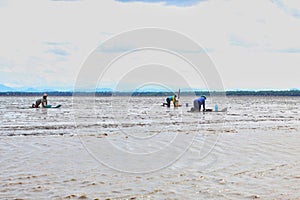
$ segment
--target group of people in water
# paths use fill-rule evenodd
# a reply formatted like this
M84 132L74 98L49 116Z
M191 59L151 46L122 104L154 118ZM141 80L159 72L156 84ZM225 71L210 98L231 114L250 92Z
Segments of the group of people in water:
M194 99L193 104L193 109L192 107L191 111L196 111L200 112L201 111L201 107L203 107L202 111L206 111L205 106L206 95L205 97L204 95L198 98ZM37 99L35 104L32 104L32 108L39 108L39 107L41 104L43 108L47 107L47 93L44 93L42 97L42 98ZM163 103L163 107L164 106L170 107L171 106L171 102L173 103L174 107L178 107L179 106L177 98L177 95L173 95L175 96L170 96L166 98L166 103Z
M193 104L193 109L192 107L191 111L196 111L200 112L201 111L201 107L203 107L202 111L206 111L205 104L206 96L202 95L204 96L202 96L198 98L194 99ZM171 102L173 102L174 107L178 107L179 106L178 101L176 98L177 98L177 95L173 95L175 96L170 96L166 98L166 103L163 103L163 107L164 106L170 107L171 106Z

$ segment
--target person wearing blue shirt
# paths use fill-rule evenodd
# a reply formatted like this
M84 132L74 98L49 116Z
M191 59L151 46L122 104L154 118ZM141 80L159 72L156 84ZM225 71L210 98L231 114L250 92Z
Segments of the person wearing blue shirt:
M207 110L205 108L205 104L206 96L201 96L201 97L194 100L194 111L199 111L200 113L201 107L202 105L203 107L203 111Z

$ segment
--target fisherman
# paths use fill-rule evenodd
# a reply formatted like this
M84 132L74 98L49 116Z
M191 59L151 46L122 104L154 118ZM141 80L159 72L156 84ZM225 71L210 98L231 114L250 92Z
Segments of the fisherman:
M42 105L42 106L44 109L47 105L47 93L44 93L42 98L38 99L35 104L32 104L33 109L34 108L38 108L41 103Z
M196 111L200 112L201 108L202 105L203 107L203 111L206 111L205 106L206 95L205 97L204 95L199 98L196 98L193 103L194 103L194 108L191 110Z
M167 104L166 102L167 107L171 107L170 106L172 100L174 107L176 107L176 103L177 101L176 97L177 97L175 94L174 96L170 96L166 98L166 100Z

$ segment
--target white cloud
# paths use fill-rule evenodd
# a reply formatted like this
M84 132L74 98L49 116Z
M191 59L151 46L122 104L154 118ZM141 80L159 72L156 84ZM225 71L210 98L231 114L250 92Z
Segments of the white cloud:
M183 0L185 1L179 0L115 0L117 1L127 3L133 3L137 2L150 3L156 3L165 5L182 6L192 6L204 1L207 1L205 0Z
M17 78L18 85L29 86L36 83L43 87L72 85L81 66L90 53L102 42L113 34L141 27L161 27L181 32L202 45L206 49L213 49L209 53L214 60L221 73L226 88L260 88L270 87L279 88L300 87L298 78L288 72L295 72L295 67L299 56L300 42L298 38L300 34L300 21L296 14L300 9L299 3L295 1L278 1L274 2L257 0L249 1L205 1L190 7L166 6L162 4L136 3L122 3L113 0L101 1L96 0L82 1L43 1L37 0L19 1L13 0L0 5L0 22L1 26L0 39L0 73L2 74L0 83L12 86ZM273 70L286 75L278 81L278 77ZM248 73L242 73L244 68L253 70ZM22 73L29 74L22 77Z
M300 18L300 3L299 1L291 0L273 0L271 1L275 4L281 9L288 14L294 17L299 18Z

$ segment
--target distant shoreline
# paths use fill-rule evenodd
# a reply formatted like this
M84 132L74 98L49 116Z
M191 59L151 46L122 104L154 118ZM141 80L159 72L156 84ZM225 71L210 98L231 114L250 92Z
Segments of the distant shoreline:
M205 91L185 92L181 92L180 96L195 96L204 95L208 96L213 95L213 96L217 95L222 96L224 95L229 96L289 96L300 97L300 90L285 90L279 91L269 90L266 90L262 91L235 91L217 92L213 91L211 92ZM96 92L76 92L75 95L78 96L167 96L172 95L175 93L167 92L157 92L153 91L149 92L121 92L100 91ZM0 96L40 96L45 92L0 92ZM64 92L56 91L48 91L50 92L45 91L51 96L73 96L74 92L68 91Z

